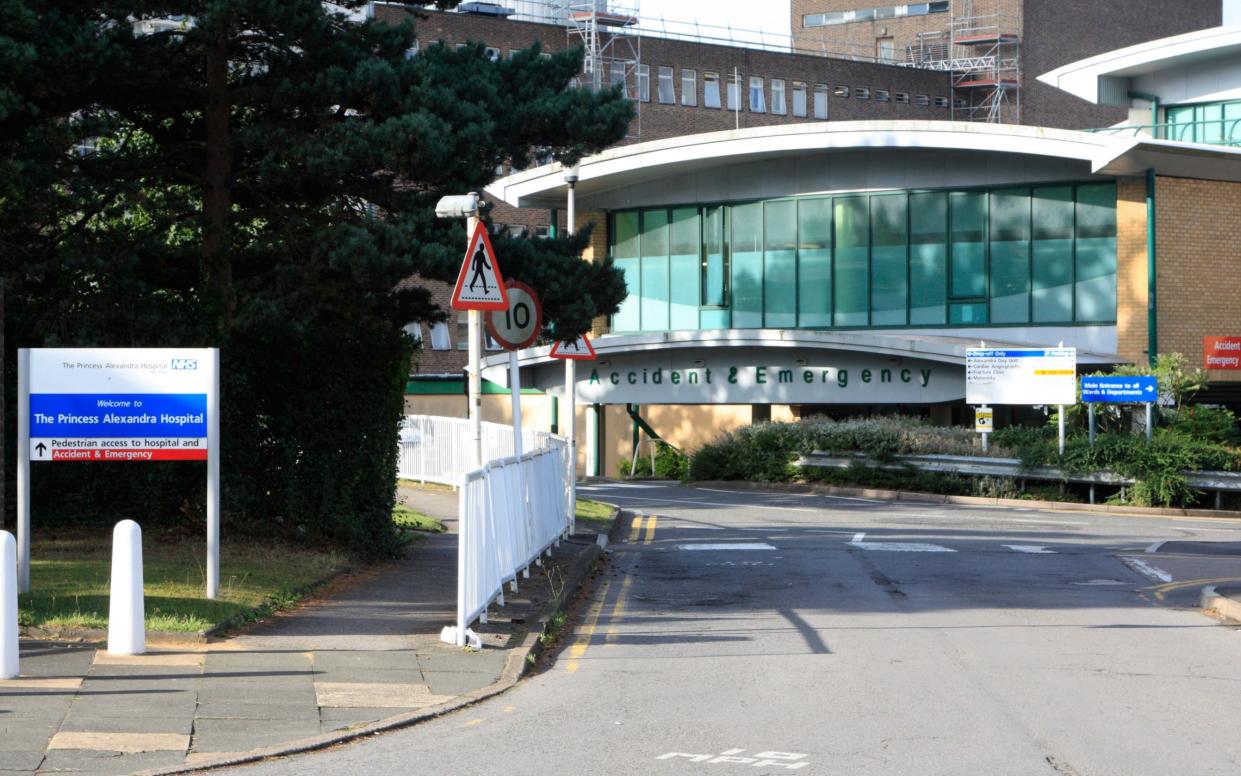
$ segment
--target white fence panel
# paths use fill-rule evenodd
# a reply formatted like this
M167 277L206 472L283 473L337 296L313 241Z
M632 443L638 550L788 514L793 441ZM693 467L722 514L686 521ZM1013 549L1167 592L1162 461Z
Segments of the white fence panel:
M568 506L567 442L548 435L546 449L494 461L464 476L460 499L458 593L458 610L454 641L459 645L465 645L469 625L484 615L490 603L498 599L503 603L503 584L509 581L516 581L518 573L529 566L571 529L572 521Z
M406 415L400 432L398 472L400 478L460 487L463 475L474 467L470 446L470 421L466 419L434 416ZM513 429L509 425L482 422L483 462L511 457L515 454ZM545 432L522 430L522 451L529 452L546 448L560 438Z

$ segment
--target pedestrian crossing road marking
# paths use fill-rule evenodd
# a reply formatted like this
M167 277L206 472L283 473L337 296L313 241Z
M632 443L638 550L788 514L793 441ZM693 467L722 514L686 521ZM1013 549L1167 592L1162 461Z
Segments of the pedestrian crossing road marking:
M1004 544L1003 547L1010 549L1016 552L1031 554L1057 554L1055 551L1047 549L1046 546Z
M677 545L678 550L693 551L726 551L730 550L749 551L775 550L775 547L766 543L697 543L695 544L683 544Z
M938 545L926 543L900 542L872 542L855 540L846 543L850 546L869 551L904 552L920 552L953 553L957 551Z

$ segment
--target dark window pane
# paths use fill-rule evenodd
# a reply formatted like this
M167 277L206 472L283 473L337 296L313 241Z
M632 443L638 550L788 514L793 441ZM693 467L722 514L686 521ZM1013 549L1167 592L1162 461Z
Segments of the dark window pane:
M990 272L990 320L991 324L1010 323L1024 323L1029 321L1030 291L1030 259L1029 255L1030 215L1030 198L1027 189L996 191L990 194L990 212L991 255Z
M702 306L723 306L727 304L727 282L728 276L725 247L723 235L724 221L724 207L710 207L705 209L704 218L704 254L702 270Z
M613 316L612 327L615 331L624 332L638 331L640 327L639 311L640 307L640 246L639 213L635 211L615 213L613 223L613 256L617 267L624 275L628 290L628 294L617 313Z
M796 326L797 292L796 252L797 244L797 203L794 199L768 203L765 208L764 307L764 326L771 328L791 328Z
M835 290L834 321L835 326L864 326L868 324L869 248L869 218L867 197L842 197L834 199L835 252L833 285Z
M1068 186L1035 188L1032 193L1032 216L1034 240L1032 250L1032 296L1033 318L1034 322L1071 322L1073 318L1073 220L1074 216L1073 189Z
M731 222L732 308L732 326L736 328L762 328L762 252L763 207L761 203L733 206L730 213Z
M641 326L643 331L667 331L669 320L668 212L663 209L643 211L643 224L641 270L642 295Z
M1080 185L1077 190L1076 216L1075 319L1080 322L1103 322L1116 320L1116 223L1115 212L1116 202L1115 183Z
M697 208L681 208L672 210L670 257L670 293L671 299L670 328L674 330L696 329L699 325L698 312L700 295L699 286L700 242L701 238L700 217Z
M799 304L798 327L831 327L831 259L832 247L831 198L801 200L799 204L799 226L798 283Z
M947 194L940 192L911 194L909 199L910 215L910 287L911 299L910 324L942 324L946 322L947 266Z
M907 198L905 194L873 196L870 201L872 242L871 257L871 323L875 325L902 325L906 324L908 253L907 218Z
M960 192L949 195L951 222L951 276L950 295L955 298L980 298L986 295L985 215L986 201L984 193Z

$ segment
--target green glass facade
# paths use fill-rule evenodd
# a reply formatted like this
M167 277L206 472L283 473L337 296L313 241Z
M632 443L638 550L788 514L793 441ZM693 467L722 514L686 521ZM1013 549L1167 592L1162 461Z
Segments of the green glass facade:
M726 328L844 328L1113 323L1116 315L1116 184L1108 182L967 190L865 193L783 199L733 204L615 211L610 218L610 250L617 267L624 273L630 293L611 323L615 333Z
M1165 138L1178 141L1222 145L1241 145L1241 100L1183 105L1165 107L1165 125L1161 128Z

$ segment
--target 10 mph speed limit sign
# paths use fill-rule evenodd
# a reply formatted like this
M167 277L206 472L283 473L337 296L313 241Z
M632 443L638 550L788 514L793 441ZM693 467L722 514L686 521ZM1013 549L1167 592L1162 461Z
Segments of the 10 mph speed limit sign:
M537 295L529 286L518 281L510 280L505 283L508 301L508 309L501 311L489 311L485 313L485 325L488 332L494 340L507 350L518 350L530 346L537 338L542 326L541 308Z

